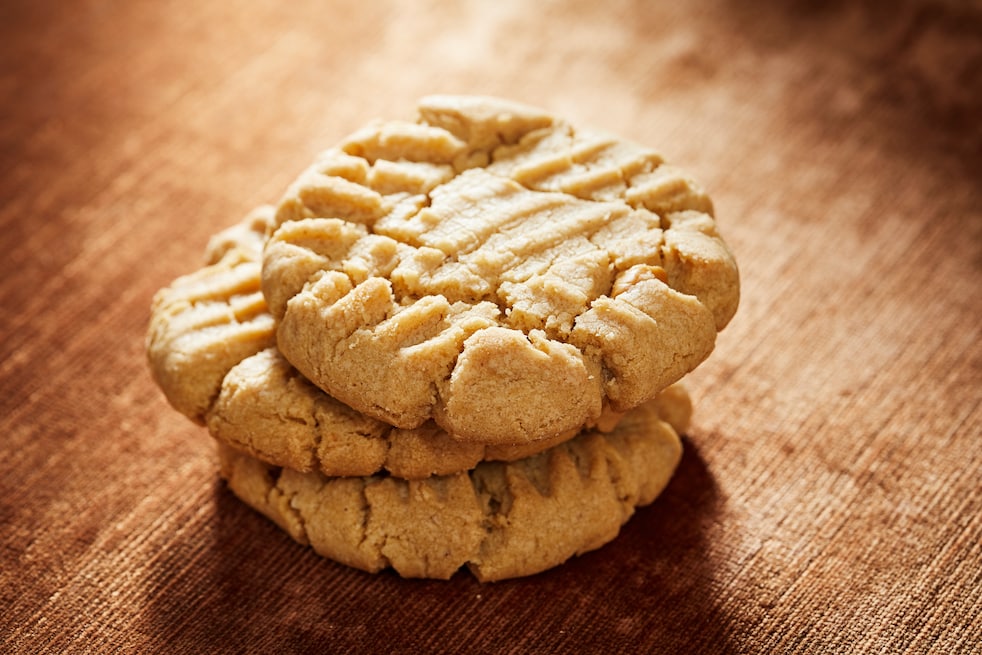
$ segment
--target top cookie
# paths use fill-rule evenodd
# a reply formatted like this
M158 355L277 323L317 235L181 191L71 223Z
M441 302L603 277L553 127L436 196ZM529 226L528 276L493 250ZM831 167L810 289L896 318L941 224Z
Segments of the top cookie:
M295 182L278 205L264 253L261 289L277 322L277 344L282 354L312 382L348 405L398 427L412 428L431 418L457 439L490 443L547 438L597 420L605 403L622 412L651 398L703 361L738 306L737 265L717 232L709 199L695 184L648 149L608 136L579 130L539 110L491 98L435 96L421 101L418 122L379 122L360 130L320 156Z

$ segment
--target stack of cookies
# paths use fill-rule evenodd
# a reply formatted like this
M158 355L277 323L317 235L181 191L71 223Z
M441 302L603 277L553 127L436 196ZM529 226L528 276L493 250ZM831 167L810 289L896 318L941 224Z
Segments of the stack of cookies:
M301 542L333 560L374 573L389 566L405 577L448 578L464 566L482 581L531 575L612 540L637 507L649 503L663 490L677 465L692 405L678 381L707 357L738 304L737 265L716 230L710 200L693 181L649 149L597 132L579 130L542 110L485 97L434 96L422 99L416 121L373 122L321 154L273 206L260 208L211 240L203 269L174 281L154 297L147 352L155 379L174 408L207 428L218 445L222 474L232 492Z

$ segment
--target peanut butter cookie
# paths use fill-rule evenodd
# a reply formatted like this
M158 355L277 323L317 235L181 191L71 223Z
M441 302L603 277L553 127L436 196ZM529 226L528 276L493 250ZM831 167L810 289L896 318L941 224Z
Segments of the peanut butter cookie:
M573 437L576 433L564 433L554 438L514 444L482 444L455 440L431 420L414 429L400 429L359 413L334 399L305 379L272 347L246 358L227 373L217 400L207 414L207 425L212 436L220 442L269 464L293 469L301 472L318 471L330 477L371 475L383 471L395 477L412 480L467 471L483 461L512 461L533 455ZM680 382L658 393L653 405L658 415L680 433L686 430L691 413L691 400ZM610 414L595 429L606 432L614 428L622 416Z
M611 136L580 130L540 110L491 98L440 96L423 99L416 122L380 122L367 126L324 153L298 178L277 206L263 260L262 289L277 324L277 348L315 386L360 412L403 429L415 429L431 419L458 441L497 444L553 439L599 420L605 406L622 413L651 399L704 360L735 311L740 291L736 264L717 231L709 198L694 182L650 150Z
M276 467L220 444L221 473L236 496L278 524L295 540L338 562L374 573L390 566L402 576L447 579L464 565L482 582L535 574L610 542L638 507L649 503L663 490L681 458L681 442L672 427L659 419L657 407L649 402L629 412L611 433L589 431L536 455L510 463L483 462L470 472L411 481L388 476L328 477L318 472L303 473L287 468Z

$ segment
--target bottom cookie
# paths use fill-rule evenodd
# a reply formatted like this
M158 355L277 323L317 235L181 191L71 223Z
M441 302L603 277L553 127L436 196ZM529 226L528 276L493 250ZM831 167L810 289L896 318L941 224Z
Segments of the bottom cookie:
M236 496L276 523L298 542L310 545L319 555L371 573L390 567L403 577L446 579L465 566L482 582L532 575L610 542L638 507L651 503L666 486L681 457L681 439L671 426L660 417L657 403L649 403L627 413L613 432L589 431L534 456L512 462L482 462L469 472L409 481L390 476L334 477L272 466L218 443L221 473Z

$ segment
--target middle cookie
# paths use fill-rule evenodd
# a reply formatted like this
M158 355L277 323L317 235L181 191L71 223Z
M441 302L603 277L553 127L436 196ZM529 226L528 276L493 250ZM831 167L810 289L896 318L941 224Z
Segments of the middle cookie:
M241 360L225 375L219 395L206 416L209 431L217 441L270 464L303 472L318 471L328 476L345 477L372 475L383 470L395 477L410 480L453 474L472 469L483 461L513 461L534 455L575 436L571 434L524 443L487 445L457 441L431 421L415 429L399 429L363 415L335 400L305 379L273 347ZM686 432L692 411L691 399L682 383L676 383L663 391L645 407L680 434ZM621 416L609 416L594 428L598 434L608 433L620 422Z

